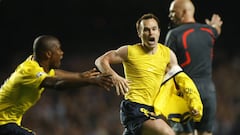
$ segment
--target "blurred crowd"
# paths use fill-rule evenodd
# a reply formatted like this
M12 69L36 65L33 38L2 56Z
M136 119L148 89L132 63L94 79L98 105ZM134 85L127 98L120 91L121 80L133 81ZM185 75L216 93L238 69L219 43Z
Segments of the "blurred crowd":
M23 121L24 126L34 130L39 135L121 135L123 130L119 120L119 107L122 97L116 95L114 87L110 92L96 86L89 86L79 89L73 89L66 91L45 90L39 102L24 116ZM238 123L240 123L240 79L238 79L240 72L240 57L236 56L230 59L224 59L224 54L220 58L216 60L214 68L213 77L216 84L218 106L216 123L214 135L235 135L240 134ZM89 56L76 56L72 55L63 59L63 68L82 71L94 67L94 57ZM121 65L116 67L120 74L123 72Z

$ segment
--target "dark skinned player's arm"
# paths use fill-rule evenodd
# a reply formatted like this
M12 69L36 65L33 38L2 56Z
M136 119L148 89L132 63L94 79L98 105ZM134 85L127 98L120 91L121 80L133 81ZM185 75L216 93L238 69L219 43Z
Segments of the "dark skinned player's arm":
M57 89L76 88L85 86L90 85L97 85L102 87L108 90L112 87L112 81L109 75L99 73L95 68L81 73L79 72L73 72L62 70L56 69L55 72L56 75L53 77L46 77L42 82L40 86L41 87Z

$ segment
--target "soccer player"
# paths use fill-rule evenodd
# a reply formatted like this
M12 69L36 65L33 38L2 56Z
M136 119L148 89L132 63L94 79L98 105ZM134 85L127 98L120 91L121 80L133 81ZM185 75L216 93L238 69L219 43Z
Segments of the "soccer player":
M60 41L56 37L49 35L41 35L34 40L33 47L33 54L29 56L26 60L19 65L11 75L3 84L0 89L0 135L33 135L35 134L32 130L25 128L21 125L22 118L25 113L40 99L41 95L45 88L59 90L69 89L73 88L77 88L89 85L95 85L104 88L108 90L112 87L112 81L111 76L106 74L102 74L94 68L84 72L71 72L59 69L64 52L62 50Z
M138 35L141 40L141 43L136 43L132 45L126 45L122 46L115 50L110 50L100 56L96 59L95 63L98 69L103 73L111 74L118 95L124 95L124 99L121 101L120 110L120 116L121 122L125 129L123 135L173 135L175 134L171 127L168 125L163 116L156 116L154 109L155 100L158 95L160 91L161 84L165 75L169 71L170 76L177 74L176 76L180 78L184 76L190 80L188 83L193 85L193 83L187 75L183 73L181 69L178 65L176 57L174 53L167 47L159 43L158 43L160 35L159 19L153 14L149 13L150 14L144 14L136 23L136 27ZM111 66L111 64L123 64L124 69L125 77L120 76ZM198 104L191 107L192 114L196 117L200 116L201 111L199 108ZM194 102L198 99L193 99L190 101ZM176 73L181 72L180 75ZM194 89L188 88L192 90ZM201 103L200 106L201 109Z
M165 41L165 45L171 48L175 53L178 60L179 64L188 75L192 78L196 85L199 91L203 105L203 116L200 122L193 123L191 122L179 124L179 123L174 124L174 128L176 132L182 135L192 135L195 127L198 131L198 135L212 135L213 131L216 113L216 95L215 88L214 84L212 80L212 71L213 49L216 40L219 36L221 32L221 27L223 22L218 14L213 14L211 20L206 19L206 24L197 23L194 17L195 12L195 8L191 0L173 0L170 5L169 12L169 17L171 21L173 28L171 28L167 34Z

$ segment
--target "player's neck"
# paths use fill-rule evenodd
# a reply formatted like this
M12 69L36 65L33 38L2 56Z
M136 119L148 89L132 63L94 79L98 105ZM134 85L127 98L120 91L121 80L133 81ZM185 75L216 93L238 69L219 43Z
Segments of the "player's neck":
M195 23L196 22L194 18L187 18L182 21L184 23Z

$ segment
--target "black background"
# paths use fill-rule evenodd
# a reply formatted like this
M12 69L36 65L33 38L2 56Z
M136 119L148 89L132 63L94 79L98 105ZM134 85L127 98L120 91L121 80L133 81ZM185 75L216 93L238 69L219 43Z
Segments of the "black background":
M0 68L2 73L8 73L12 71L15 66L31 54L33 39L42 34L51 34L56 36L62 41L62 47L65 52L65 56L76 54L80 57L88 55L99 55L105 51L110 49L114 49L124 44L139 42L139 39L136 34L135 25L136 20L144 13L150 12L155 14L160 18L161 24L161 33L160 42L164 41L169 21L168 18L168 10L171 0L87 0L89 1L81 0L2 0L0 3L0 37L1 51L0 55L1 61ZM239 35L238 10L233 2L214 0L195 0L194 3L196 7L196 21L204 23L204 18L210 18L213 13L218 13L224 22L222 29L222 33L215 47L216 57L216 61L223 61L221 59L230 59L237 55L239 50L239 44L238 40Z

